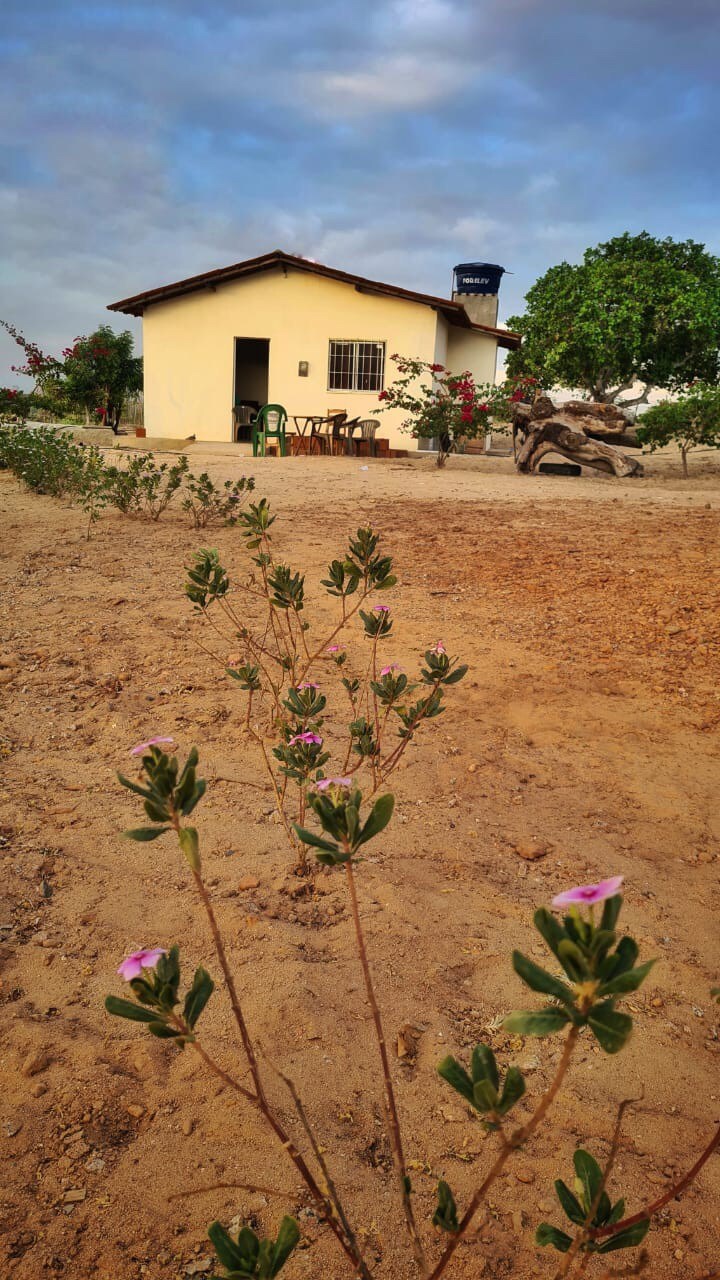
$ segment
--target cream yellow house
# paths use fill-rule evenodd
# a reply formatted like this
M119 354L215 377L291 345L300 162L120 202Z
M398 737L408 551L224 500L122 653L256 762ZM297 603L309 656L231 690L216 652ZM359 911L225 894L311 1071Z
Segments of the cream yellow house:
M396 375L390 356L398 353L445 365L454 371L470 370L478 382L494 381L498 346L515 348L521 337L497 326L497 287L483 277L464 276L463 292L447 300L372 281L279 251L141 293L112 304L108 309L143 318L145 424L149 435L215 441L244 438L234 406L280 403L290 415L323 415L343 409L350 418L374 418L380 406L378 394ZM379 435L388 438L392 448L415 448L415 441L399 429L404 414L394 409L379 414Z

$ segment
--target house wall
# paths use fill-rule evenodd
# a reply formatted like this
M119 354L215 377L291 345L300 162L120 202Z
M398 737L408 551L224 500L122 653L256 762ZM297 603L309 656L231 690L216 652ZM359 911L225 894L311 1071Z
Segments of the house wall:
M496 370L497 346L495 341L487 338L480 337L471 330L466 330L448 325L447 367L458 372L467 370L472 373L475 384L494 383Z
M434 362L444 341L438 330L445 322L428 306L398 299L360 293L346 283L296 271L278 269L148 306L143 317L145 388L145 419L149 435L182 438L193 435L202 440L231 441L232 433L234 337L254 337L270 339L268 401L284 404L289 414L326 414L329 409L345 409L350 417L380 417L380 435L389 438L392 446L414 448L414 440L398 429L404 415L399 411L377 412L380 406L375 392L328 392L328 340L357 339L386 342L386 384L395 377L390 355L395 351ZM480 359L476 348L488 348L483 367L494 368L495 342L468 333L476 362ZM298 376L298 361L309 361L309 376Z

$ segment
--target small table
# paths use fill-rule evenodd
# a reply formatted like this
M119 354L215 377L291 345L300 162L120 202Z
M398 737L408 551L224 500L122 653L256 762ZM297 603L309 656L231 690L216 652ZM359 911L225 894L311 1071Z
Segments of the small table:
M308 455L312 453L312 447L315 440L315 426L321 420L315 415L293 415L293 421L295 426L298 442L297 454L304 453Z

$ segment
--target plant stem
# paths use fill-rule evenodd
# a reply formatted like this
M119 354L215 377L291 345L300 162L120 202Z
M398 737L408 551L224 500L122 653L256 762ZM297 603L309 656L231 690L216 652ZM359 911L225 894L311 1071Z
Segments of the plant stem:
M269 1106L264 1090L254 1049L239 1001L232 973L229 967L223 941L208 892L200 872L193 871L193 878L209 922L216 953L224 976L231 1004L256 1091L256 1096L240 1086L200 1050L201 1055L210 1067L233 1087L246 1094L259 1110L294 1164L316 1203L321 1207L325 1218L353 1266L356 1275L362 1275L360 1260L345 1235L342 1225L337 1218L330 1200L323 1193L305 1160Z
M579 1028L572 1026L567 1035L561 1057L552 1082L541 1098L537 1108L526 1123L513 1133L503 1147L482 1183L473 1196L455 1234L441 1256L429 1279L436 1280L442 1275L462 1238L468 1229L479 1206L486 1194L501 1172L512 1153L526 1141L535 1131L543 1119L555 1098L566 1074L579 1034Z
M672 1200L682 1193L695 1179L704 1165L710 1157L720 1146L720 1125L708 1145L688 1172L668 1189L661 1197L645 1208L613 1225L597 1228L589 1232L589 1238L595 1240L609 1235L613 1235L639 1222L654 1216Z
M619 1105L608 1157L601 1178L581 1229L577 1234L552 1280L562 1280L570 1274L577 1254L589 1238L590 1228L596 1214L617 1156L622 1120L626 1109L636 1099L625 1099ZM575 1274L581 1275L586 1266L589 1254L585 1253Z
M391 1077L382 1021L373 986L359 911L359 907L351 858L347 860L345 868L358 953L364 977L367 998L371 1011L381 1059L386 1106L395 1166L399 1184L406 1223L416 1262L422 1276L427 1277L427 1266L411 1203L398 1114Z
M316 1159L324 1177L327 1191L332 1201L349 1241L357 1256L359 1263L359 1271L364 1280L372 1280L363 1257L354 1232L347 1217L338 1191L316 1138L293 1080L270 1062L270 1064L289 1091L298 1116L307 1136Z

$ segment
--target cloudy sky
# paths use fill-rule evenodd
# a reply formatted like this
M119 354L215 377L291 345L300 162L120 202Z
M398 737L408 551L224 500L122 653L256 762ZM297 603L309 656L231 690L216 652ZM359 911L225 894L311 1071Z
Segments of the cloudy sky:
M2 279L0 317L11 320L52 353L105 319L122 328L124 319L104 312L106 302L278 247L334 266L427 292L448 294L453 263L475 259L497 262L509 269L501 293L501 319L522 307L523 294L545 268L625 229L699 240L720 253L718 210L720 5L712 0L281 0L6 0L0 39L0 175ZM18 351L4 335L0 339L0 382L18 382L8 371Z

